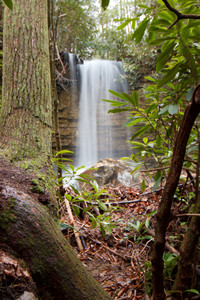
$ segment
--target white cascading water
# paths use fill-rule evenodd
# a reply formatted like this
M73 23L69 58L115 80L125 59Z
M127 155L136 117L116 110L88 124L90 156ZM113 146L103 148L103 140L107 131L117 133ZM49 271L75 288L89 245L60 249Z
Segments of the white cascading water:
M72 105L73 103L75 98L75 94L77 89L77 82L76 65L76 56L72 53L68 53L69 60L70 72L71 88L71 93Z
M96 163L99 159L106 158L116 158L116 152L113 145L113 140L115 136L114 127L117 132L120 125L115 121L118 115L108 114L108 110L112 108L109 103L102 101L102 99L113 99L112 94L107 90L111 90L119 92L127 92L127 82L122 78L123 70L120 62L103 60L93 60L91 61L84 61L84 64L78 66L80 69L80 79L81 83L80 88L79 116L78 135L78 149L75 160L77 166L81 166L84 165L88 167ZM125 135L124 139L124 143L127 138Z

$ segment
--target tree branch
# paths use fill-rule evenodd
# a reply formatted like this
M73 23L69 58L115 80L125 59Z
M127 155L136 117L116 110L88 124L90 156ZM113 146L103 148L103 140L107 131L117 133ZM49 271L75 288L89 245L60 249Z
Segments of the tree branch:
M172 28L179 20L184 19L200 19L200 15L192 14L183 14L169 4L168 0L162 0L168 9L174 13L175 15L176 13L177 18L175 22L173 24L172 23L168 29Z

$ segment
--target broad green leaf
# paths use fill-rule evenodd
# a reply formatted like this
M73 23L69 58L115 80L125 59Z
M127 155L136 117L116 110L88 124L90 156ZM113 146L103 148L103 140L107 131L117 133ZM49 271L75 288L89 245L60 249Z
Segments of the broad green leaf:
M61 154L75 153L73 151L65 150L60 150L62 151L58 151L56 154L56 156L57 156Z
M145 222L145 227L148 228L149 228L150 222L149 223L149 218L147 218Z
M107 207L103 202L99 201L98 200L98 205L102 210L106 212L108 210Z
M112 90L109 90L109 92L115 96L120 98L126 101L127 101L127 95L129 94L123 93L121 94Z
M163 41L170 40L175 40L175 38L173 37L169 37L167 38L163 38L153 39L150 43L150 45L160 45Z
M119 113L125 111L129 111L132 109L129 107L125 108L122 108L110 110L109 109L108 113Z
M144 126L139 130L132 136L131 141L135 139L136 137L140 136L146 132L150 127L150 125L148 124Z
M134 105L134 103L135 103L133 98L128 94L127 93L123 93L122 92L121 97L124 97L121 99L125 99L124 100L129 102L130 103Z
M138 4L138 7L149 9L150 7L146 5L140 4Z
M143 144L143 143L135 141L132 141L131 144L134 145L139 146L143 148L147 146Z
M166 26L160 27L162 26L155 26L151 25L151 31L156 32L166 32L167 30Z
M117 27L117 30L120 30L126 27L132 20L126 20L126 21L122 23L122 24Z
M187 93L186 97L187 101L190 101L192 97L194 91L194 87L192 87L192 89L191 87Z
M125 102L116 101L104 99L101 100L105 102L111 103L111 106L122 106L126 104Z
M171 23L175 21L175 15L168 10L164 11L162 11L158 12L157 16L161 17L160 18L165 20L169 23Z
M189 64L191 71L193 79L197 82L198 82L198 75L197 66L194 58L190 51L189 47L186 45L182 38L180 40L180 47L182 55L185 57L187 63L188 61L189 63Z
M75 167L73 165L69 164L69 168L74 172L75 172Z
M150 81L155 82L156 82L156 79L153 78L149 76L145 76L144 78Z
M11 10L13 9L13 4L12 0L3 0L7 7Z
M105 229L102 223L100 223L100 230L103 237L105 237Z
M72 205L73 209L75 215L78 216L80 215L80 210L79 206L75 205Z
M149 143L148 142L148 138L147 137L143 138L144 145L145 144Z
M179 109L179 106L175 104L170 105L168 107L168 111L170 115L173 115L177 113Z
M63 222L62 221L59 225L59 226L61 230L65 230L70 228L74 230L75 230L80 233L80 231L74 227L70 225Z
M144 119L140 117L133 117L129 119L124 125L128 127L129 127L142 122L143 120L144 122Z
M160 110L158 114L159 115L161 115L168 111L168 107L170 106L166 106Z
M96 193L98 193L98 187L99 189L97 181L94 180L92 184L93 187Z
M132 26L131 26L134 31L136 23L136 22L135 18L133 21L132 19Z
M158 57L156 63L156 71L158 72L164 68L166 63L171 55L171 53L175 46L176 45L174 41L171 42L167 41L164 45L165 46L161 49L163 49L163 53L162 51L161 53Z
M188 289L190 290L185 290L185 292L189 292L194 293L198 295L200 294L200 292L198 290L194 289Z
M156 102L155 104L153 104L147 107L147 110L146 108L145 112L147 115L148 113L154 111L152 110L157 109L158 106Z
M147 18L145 18L140 24L134 32L132 38L135 39L136 43L139 43L142 39L144 35L146 29L149 22L149 19Z
M162 140L160 136L158 135L157 134L156 140L156 144L159 149L162 145Z
M72 196L68 194L65 194L66 199L69 201L71 201L72 200Z
M131 97L132 101L132 104L136 107L138 107L139 103L139 97L137 91L133 91L132 94L132 99Z
M80 195L80 192L77 190L79 189L77 189L72 185L70 185L74 192L78 195Z
M145 180L143 179L142 183L141 184L141 188L142 192L144 192L146 188Z
M161 177L157 179L152 189L154 191L156 191L158 188L160 184L161 180L162 177Z
M108 6L110 1L108 0L103 0L101 1L103 9L104 9L105 11Z
M159 180L158 179L162 177L162 173L161 170L158 170L155 175L154 178L155 181Z
M168 71L166 75L164 75L162 79L159 82L157 86L159 88L160 88L165 85L165 84L169 82L173 79L174 79L174 78L178 72L179 72L181 63L177 63L179 64L176 64L173 68Z

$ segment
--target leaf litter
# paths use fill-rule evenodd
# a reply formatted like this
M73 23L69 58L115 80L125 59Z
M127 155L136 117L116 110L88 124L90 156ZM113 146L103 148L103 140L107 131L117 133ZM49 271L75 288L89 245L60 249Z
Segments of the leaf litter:
M150 265L145 263L150 261L150 257L151 247L153 242L153 238L150 234L145 234L145 230L153 228L154 217L162 191L162 189L156 192L152 192L150 187L144 194L138 187L130 187L120 186L106 188L112 203L112 207L117 207L112 212L110 221L113 225L112 231L103 234L98 227L92 228L92 222L86 213L82 218L74 215L76 228L80 233L81 240L83 245L83 251L80 251L77 245L73 230L68 228L62 232L73 247L82 263L90 272L93 276L105 289L114 299L143 299L148 297L147 294L151 289L151 282L147 280L150 276ZM69 216L64 207L64 204L60 204L61 216L60 223L70 224ZM68 187L66 192L73 195L73 191Z
M100 208L96 209L96 204L98 204L98 198L93 204L92 209L94 210L90 216L86 213L78 216L74 214L74 226L76 231L78 230L83 247L83 251L78 248L73 228L68 228L62 232L74 249L83 264L112 297L112 299L128 300L145 299L151 299L152 289L151 256L151 251L153 243L157 208L163 192L163 187L153 192L151 183L143 193L138 185L130 187L120 186L114 186L105 187L106 193L100 194L99 198L108 208L109 215L109 203L112 203L112 208L108 219L102 220L108 223L107 230L102 230L101 226L94 226L91 216L96 215L97 220L103 213ZM174 199L171 211L171 220L166 232L165 272L172 272L175 266L181 243L183 239L192 207L194 203L194 188L191 181L186 180L179 184ZM60 223L70 224L69 215L63 203L60 203ZM165 288L170 291L173 287L174 278L170 275L165 277ZM72 189L68 187L65 192L72 195L72 200L75 195ZM87 209L88 201L81 202Z

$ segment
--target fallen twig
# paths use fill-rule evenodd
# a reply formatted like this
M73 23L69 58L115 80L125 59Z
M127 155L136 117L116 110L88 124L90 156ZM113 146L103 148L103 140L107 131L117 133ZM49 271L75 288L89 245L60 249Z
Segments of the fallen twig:
M64 199L64 200L68 213L70 219L73 227L74 227L73 231L74 231L75 238L79 249L81 251L83 251L83 247L80 237L80 233L75 229L76 227L74 216L73 216L69 201L65 198Z
M101 246L109 251L115 255L119 257L125 261L129 261L132 259L130 257L126 256L124 256L111 249L103 244Z
M176 254L178 257L180 255L179 251L175 249L175 248L170 245L168 241L165 242L165 247L172 253ZM153 235L151 236L155 237L155 232L153 230L149 229L145 232L148 234Z

